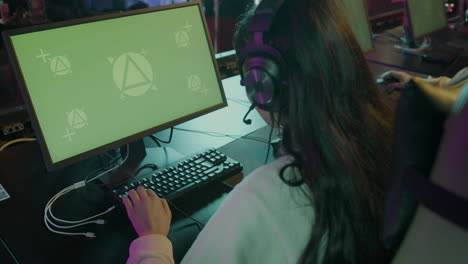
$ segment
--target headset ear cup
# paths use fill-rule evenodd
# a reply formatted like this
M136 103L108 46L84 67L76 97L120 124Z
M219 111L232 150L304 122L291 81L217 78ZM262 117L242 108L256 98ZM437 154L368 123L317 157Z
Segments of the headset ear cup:
M246 87L247 94L253 103L264 110L271 111L278 108L277 105L277 98L278 91L281 87L280 81L280 70L276 62L268 57L255 56L255 57L248 58L244 64L245 73L243 82Z

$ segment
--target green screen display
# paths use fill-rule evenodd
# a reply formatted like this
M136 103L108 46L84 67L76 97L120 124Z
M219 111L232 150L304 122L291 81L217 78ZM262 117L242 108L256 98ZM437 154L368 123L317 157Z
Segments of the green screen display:
M447 18L445 13L444 0L408 0L408 6L410 15L414 38L419 38L425 35L444 28L447 27L448 23Z
M222 88L219 83L198 5L187 6L116 18L11 36L14 49L53 164L177 119L223 103Z
M363 52L365 53L373 49L373 46L366 7L365 5L365 1L361 0L341 0L337 2L341 5L341 10L343 11L347 19L357 40L360 45Z

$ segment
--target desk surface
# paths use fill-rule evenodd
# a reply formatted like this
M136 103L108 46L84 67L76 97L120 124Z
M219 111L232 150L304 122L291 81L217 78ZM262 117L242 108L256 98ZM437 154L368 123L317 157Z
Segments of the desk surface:
M48 231L44 225L43 218L44 208L47 202L52 196L63 188L82 179L91 168L96 166L97 159L90 159L56 172L46 173L40 154L38 144L34 142L21 145L0 153L2 183L12 198L0 202L0 214L2 218L0 229L0 233L17 258L22 263L125 263L128 253L128 247L131 241L137 237L127 217L124 208L120 207L102 218L107 221L107 225L76 228L71 232L95 232L97 238L91 239L86 238L56 235ZM108 193L103 191L100 187L91 185L75 191L58 200L54 206L54 214L61 218L70 219L82 219L103 211L112 205L112 200ZM203 223L207 222L231 188L219 182L205 187L205 191L201 190L187 195L172 202L180 209ZM197 235L198 231L191 221L172 207L173 216L170 238L174 242L175 256L182 256L178 252L185 252Z
M443 46L446 48L465 47L465 56L461 55L461 61L459 59L449 64L422 61L418 56L405 54L404 54L393 46L401 44L397 37L405 35L403 33L402 27L398 27L383 34L374 41L375 49L374 51L367 54L366 59L371 62L401 69L402 70L416 72L429 75L438 76L451 76L459 70L468 66L468 57L465 57L468 50L468 41L457 37L456 33L448 29L431 35L432 43L432 47L437 48Z

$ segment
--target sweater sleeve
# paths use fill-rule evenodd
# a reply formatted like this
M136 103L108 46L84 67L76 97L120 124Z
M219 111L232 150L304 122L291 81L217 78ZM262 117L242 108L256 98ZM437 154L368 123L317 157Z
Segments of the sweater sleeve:
M260 202L257 197L250 193L236 187L229 195L201 232L185 256L181 263L218 263L229 264L240 263L244 264L253 263L262 263L262 256L255 256L251 252L268 252L259 248L263 246L268 247L269 242L264 240L261 236L265 227L265 223L261 220L265 218L261 214Z
M169 239L165 236L157 234L152 235L148 235L140 237L136 239L131 243L129 253L129 257L126 264L174 264L173 253L172 245Z

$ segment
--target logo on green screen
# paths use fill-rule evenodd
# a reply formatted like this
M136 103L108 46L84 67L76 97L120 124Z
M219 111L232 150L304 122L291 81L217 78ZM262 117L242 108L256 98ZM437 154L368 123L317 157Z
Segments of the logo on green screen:
M126 96L130 96L135 97L144 95L150 90L157 90L157 89L154 83L153 68L147 59L141 54L131 52L120 55L117 59L107 58L113 67L113 79L116 86L121 91L121 99L124 100Z
M84 110L80 109L74 109L70 112L66 113L68 125L65 129L66 133L63 137L63 138L68 140L68 142L72 142L72 137L76 135L77 135L78 130L82 129L88 125L88 118Z
M182 29L175 32L174 31L174 35L177 47L182 48L190 46L191 41L189 32L190 33L192 26L187 20L185 23L185 26L182 27Z
M71 68L71 64L69 60L66 56L54 56L51 58L49 57L53 56L49 53L44 52L44 51L41 47L40 52L40 54L36 55L36 59L41 59L44 63L48 63L50 64L50 68L54 76L60 75L61 76L66 75L72 72Z
M208 93L208 91L202 81L199 75L192 74L187 77L188 85L188 89L195 93L202 93L206 96Z
M71 73L71 64L69 60L64 56L56 56L52 58L50 62L50 66L52 71L55 75L65 75Z

